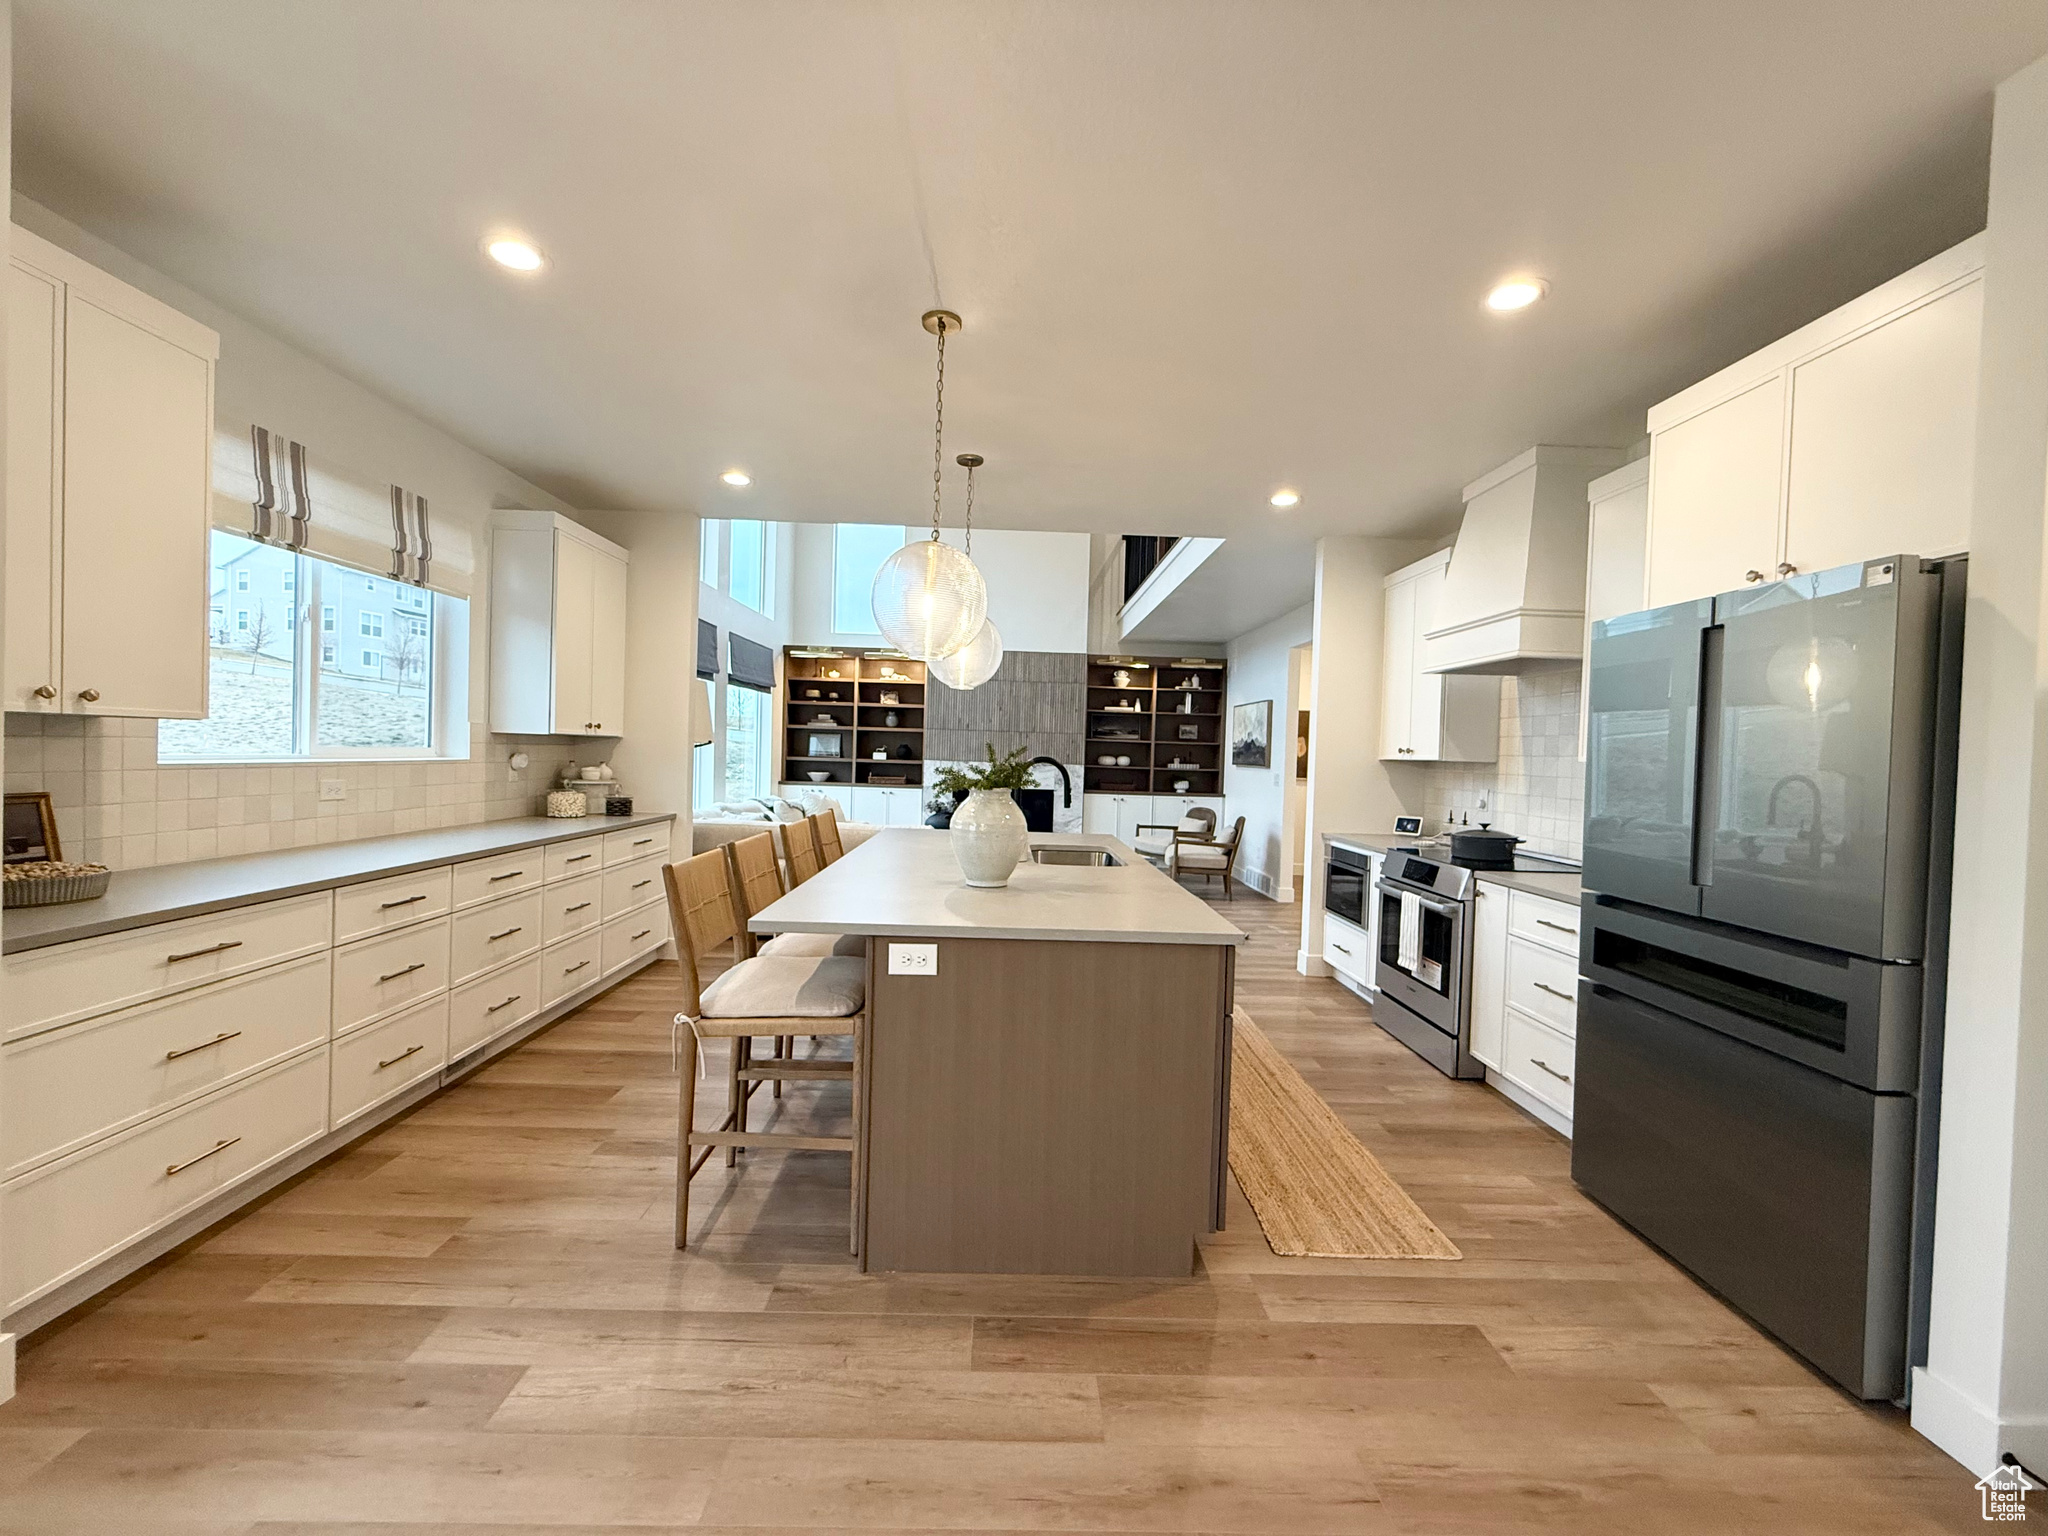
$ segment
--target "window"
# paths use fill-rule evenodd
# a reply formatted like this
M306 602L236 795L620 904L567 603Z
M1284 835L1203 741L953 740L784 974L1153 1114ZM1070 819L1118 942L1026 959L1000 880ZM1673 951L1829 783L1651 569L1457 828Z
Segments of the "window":
M712 742L692 747L692 812L702 813L709 811L717 800L717 786L714 780L714 760L715 746Z
M726 799L746 798L768 794L770 790L769 710L772 696L755 690L726 684L724 794Z
M720 566L720 535L723 524L719 519L701 519L700 524L700 581L716 589L722 587L722 574Z
M729 569L727 590L734 600L766 616L770 614L769 590L771 586L769 524L752 520L734 520L727 523L729 543L728 559Z
M872 586L880 565L904 543L904 528L900 525L838 524L833 529L833 592L832 628L836 634L880 635L872 610Z
M436 720L460 721L465 713L466 668L451 664L437 638L461 634L467 623L467 603L219 531L210 535L214 591L233 590L228 576L251 575L251 591L305 593L308 614L319 611L318 632L296 627L296 599L255 601L210 618L209 717L202 721L162 721L159 727L159 759L168 762L467 755L467 733L451 729L444 747ZM356 611L366 643L342 657L336 638L339 607ZM387 640L383 618L393 607L424 608L425 612L403 614Z
M237 592L247 592L250 587L250 573L246 568L236 571L236 579L235 588Z

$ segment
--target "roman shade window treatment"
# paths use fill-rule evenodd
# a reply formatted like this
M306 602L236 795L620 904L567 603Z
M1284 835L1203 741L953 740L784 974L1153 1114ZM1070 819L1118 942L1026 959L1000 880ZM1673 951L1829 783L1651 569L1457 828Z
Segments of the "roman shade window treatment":
M736 633L728 632L727 684L766 692L773 692L775 657L771 649Z
M302 445L260 425L216 422L212 470L212 524L218 530L312 555L392 580L467 599L474 576L474 548L468 530L449 520L433 518L427 496L321 460Z
M698 619L696 673L697 678L709 680L716 678L718 667L718 628L708 620Z

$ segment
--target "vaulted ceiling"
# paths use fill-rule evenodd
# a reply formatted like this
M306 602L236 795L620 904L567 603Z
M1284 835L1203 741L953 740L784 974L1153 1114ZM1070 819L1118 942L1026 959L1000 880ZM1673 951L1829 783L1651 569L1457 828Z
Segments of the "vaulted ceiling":
M987 454L981 511L993 526L1250 535L1282 516L1291 536L1440 525L1461 484L1534 442L1632 442L1649 403L1981 226L1992 85L2048 49L2042 0L904 0L303 0L15 0L16 187L578 503L815 520L915 521L929 486L931 347L917 316L940 302L966 319L948 360L949 445ZM478 242L498 228L530 235L552 264L526 281L491 267ZM1515 317L1484 312L1484 290L1517 270L1548 277L1550 298ZM1265 504L1281 484L1304 496L1287 515ZM756 483L733 494L716 477L739 464Z

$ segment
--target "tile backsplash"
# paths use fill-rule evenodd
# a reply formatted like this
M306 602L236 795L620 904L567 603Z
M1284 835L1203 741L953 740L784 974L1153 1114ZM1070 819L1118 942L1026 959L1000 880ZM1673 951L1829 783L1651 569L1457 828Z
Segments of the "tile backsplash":
M540 812L545 792L578 756L596 758L591 748L548 739L498 736L473 726L471 759L233 766L159 765L156 720L9 713L6 717L6 790L50 792L65 857L128 869L506 819ZM347 797L336 802L319 799L321 780L342 780ZM529 767L514 773L508 758L520 750L530 755Z
M1581 855L1585 766L1577 758L1581 673L1576 663L1503 679L1500 752L1497 764L1443 764L1429 769L1424 809L1428 831L1440 830L1446 820L1465 815L1475 826L1482 820L1526 839L1528 851L1577 860Z

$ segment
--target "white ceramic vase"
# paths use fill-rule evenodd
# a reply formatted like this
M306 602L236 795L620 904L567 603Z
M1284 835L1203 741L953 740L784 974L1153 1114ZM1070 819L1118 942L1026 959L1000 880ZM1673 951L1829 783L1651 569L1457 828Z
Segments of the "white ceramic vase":
M1009 790L975 790L955 809L950 824L952 848L968 887L1004 887L1028 848L1028 828L1022 811Z

